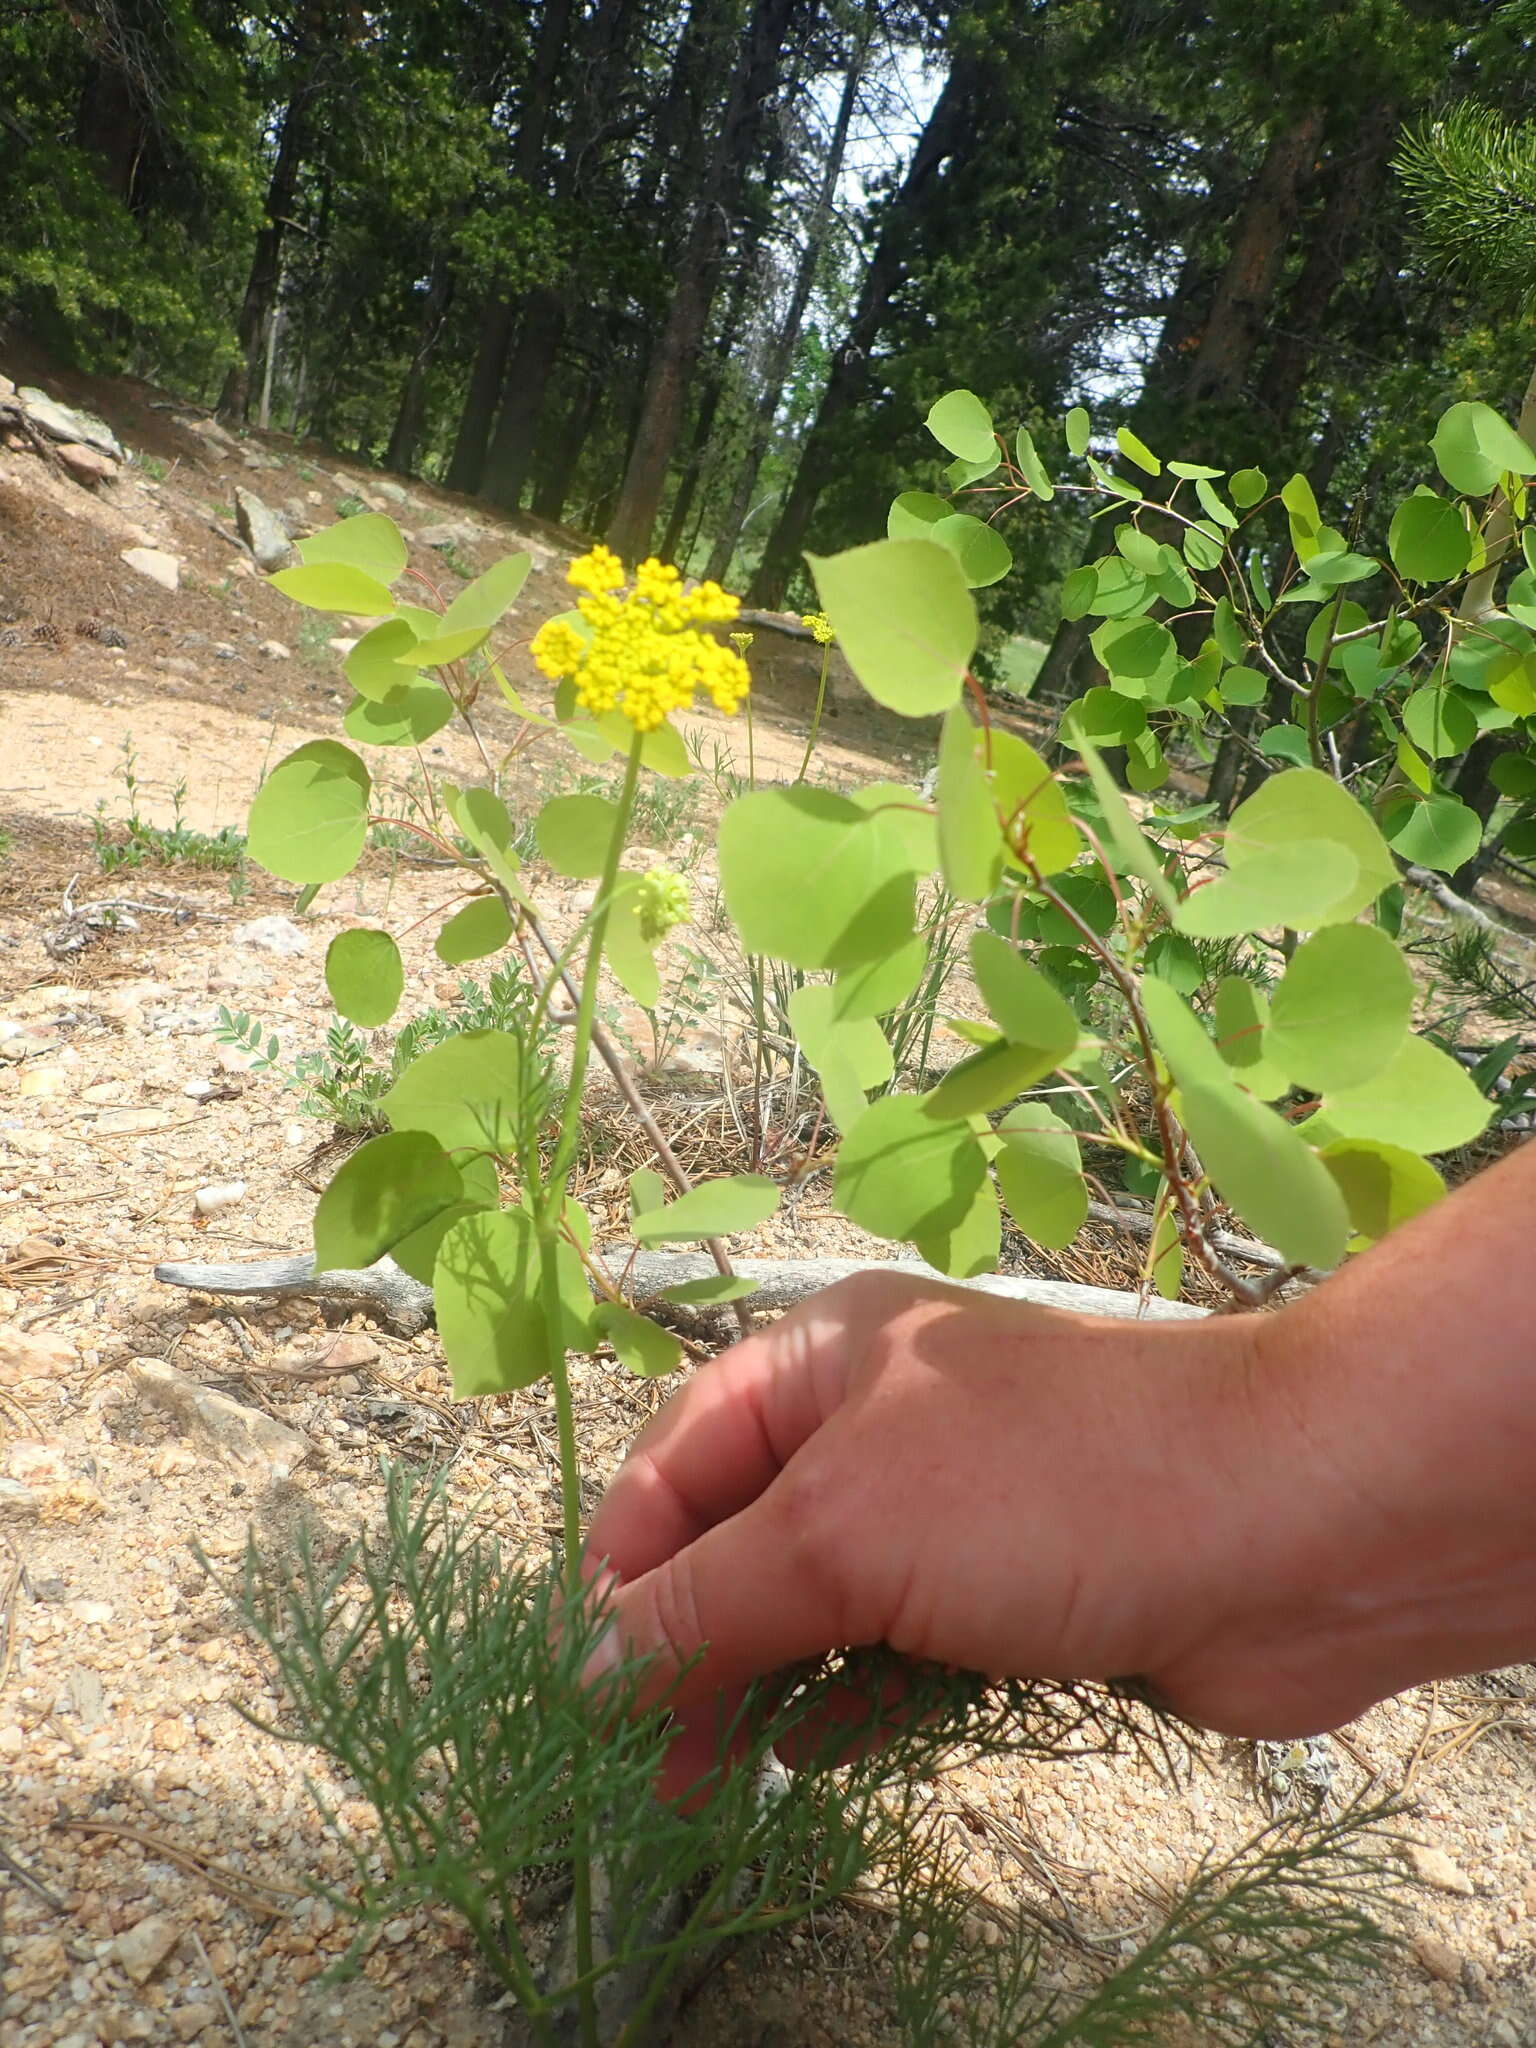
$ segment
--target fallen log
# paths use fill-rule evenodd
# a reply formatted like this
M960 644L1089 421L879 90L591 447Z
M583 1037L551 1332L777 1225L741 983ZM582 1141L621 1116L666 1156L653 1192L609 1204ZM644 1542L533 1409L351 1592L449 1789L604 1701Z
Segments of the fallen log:
M1192 1319L1207 1313L1196 1306L1025 1274L995 1274L957 1283L917 1260L801 1259L738 1258L732 1261L734 1272L757 1285L751 1307L780 1312L839 1280L867 1272L898 1272L1032 1304L1084 1314L1156 1320ZM237 1264L194 1262L157 1264L153 1276L164 1284L211 1295L313 1299L343 1308L364 1308L404 1334L415 1335L432 1319L432 1292L385 1258L366 1269L314 1272L312 1257L300 1256ZM637 1302L651 1301L669 1287L716 1275L715 1262L705 1253L613 1249L596 1255L614 1285Z

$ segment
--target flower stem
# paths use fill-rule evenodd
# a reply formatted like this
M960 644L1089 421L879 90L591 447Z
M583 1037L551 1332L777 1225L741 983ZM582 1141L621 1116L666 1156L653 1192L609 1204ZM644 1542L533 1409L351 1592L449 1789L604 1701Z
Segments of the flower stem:
M795 779L796 783L804 781L816 745L823 716L827 689L831 649L831 642L825 642L822 647L822 659L817 694L804 754Z

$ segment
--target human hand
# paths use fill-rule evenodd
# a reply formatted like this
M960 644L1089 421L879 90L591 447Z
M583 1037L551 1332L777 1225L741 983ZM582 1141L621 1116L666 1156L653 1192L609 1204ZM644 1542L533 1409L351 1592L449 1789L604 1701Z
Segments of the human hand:
M832 1648L884 1642L910 1656L1002 1675L1101 1678L1137 1674L1178 1714L1235 1733L1286 1737L1335 1724L1366 1701L1304 1653L1330 1503L1338 1491L1292 1424L1277 1441L1283 1409L1265 1398L1265 1376L1279 1364L1259 1341L1285 1318L1219 1317L1203 1323L1128 1323L1067 1315L877 1273L836 1285L703 1369L638 1438L593 1521L587 1559L618 1574L611 1591L616 1636L637 1653L659 1653L652 1693L671 1687L683 1727L668 1766L668 1789L692 1783L713 1757L718 1695L727 1712L747 1682Z

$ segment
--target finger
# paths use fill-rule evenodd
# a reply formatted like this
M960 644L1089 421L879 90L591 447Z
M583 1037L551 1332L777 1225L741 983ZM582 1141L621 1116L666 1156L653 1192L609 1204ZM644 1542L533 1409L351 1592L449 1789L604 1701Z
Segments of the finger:
M754 1502L615 1591L611 1605L613 1625L588 1670L594 1680L625 1651L652 1664L641 1688L640 1703L689 1708L715 1695L836 1648L879 1641L897 1588L885 1588L878 1561L854 1554L826 1528L812 1530L803 1511L806 1498L829 1499L829 1489L804 1484L806 1452L796 1466L796 1477L781 1476Z
M636 1579L763 1495L792 1457L822 1425L843 1397L850 1367L873 1321L866 1283L848 1282L827 1290L765 1330L723 1354L696 1375L637 1438L593 1519L586 1548L589 1559L604 1559L628 1582Z

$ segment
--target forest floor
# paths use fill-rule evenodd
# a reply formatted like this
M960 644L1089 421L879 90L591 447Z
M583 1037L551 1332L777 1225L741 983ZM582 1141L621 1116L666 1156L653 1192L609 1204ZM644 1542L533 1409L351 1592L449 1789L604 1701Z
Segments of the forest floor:
M436 1340L296 1301L229 1304L157 1283L160 1260L254 1258L299 1250L336 1151L295 1094L214 1035L220 1006L247 1012L282 1039L282 1064L321 1043L330 1014L321 971L328 938L360 920L406 932L407 1015L458 994L429 948L440 884L381 850L296 923L292 893L253 868L100 867L98 839L122 842L129 811L162 828L237 829L266 762L335 729L344 691L329 637L262 582L229 531L234 487L251 487L297 526L371 503L412 535L412 562L450 597L466 575L525 545L536 568L507 632L511 680L537 694L525 643L541 617L565 607L571 537L263 435L232 442L146 388L62 378L54 394L107 416L135 459L95 496L27 450L0 450L0 1500L0 1930L4 2040L34 2048L181 2042L213 2048L500 2048L507 2021L487 2000L466 1934L445 1916L408 1909L373 1931L355 1973L333 1976L352 1932L307 1886L350 1883L350 1855L317 1817L311 1779L353 1843L376 1835L374 1815L322 1758L255 1732L238 1713L278 1714L269 1666L191 1554L194 1538L217 1565L307 1524L338 1539L377 1521L384 1455L443 1471L453 1499L517 1546L542 1543L559 1510L555 1452L545 1390L455 1404ZM1536 2042L1536 1673L1525 1670L1406 1694L1341 1733L1339 1794L1403 1792L1404 1863L1418 1881L1397 1914L1404 1945L1363 1988L1340 1988L1289 2041L1515 2048ZM1046 1980L1082 1993L1138 1944L1203 1857L1230 1853L1265 1821L1247 1749L1196 1737L1174 1773L1133 1757L964 1767L932 1787L982 1904L1052 1916ZM880 1964L888 1923L850 1907L736 1958L710 1978L676 2037L709 2048L895 2048ZM741 1164L721 1068L733 1051L720 1017L700 1009L645 1086L689 1162ZM814 696L817 657L804 642L765 630L753 651L758 771L792 774ZM824 780L922 773L933 736L841 688L819 759ZM578 1416L594 1489L661 1395L600 1356L576 1365ZM152 1396L165 1367L297 1432L301 1456L281 1472L259 1445L215 1447ZM645 1154L615 1092L594 1085L582 1193L602 1241L625 1234L625 1176ZM770 1225L732 1248L810 1256L886 1253L831 1214L816 1176ZM1065 1256L1009 1242L1014 1269L1131 1289L1140 1277L1136 1247L1094 1232ZM666 795L645 817L640 861L667 848L709 898L708 805ZM179 588L168 591L121 560L142 545L177 557ZM468 745L444 733L434 766L473 774ZM557 929L580 892L542 878ZM646 1053L644 1021L618 1006L615 1022ZM0 354L0 372L27 383L39 368ZM738 750L741 728L700 729ZM125 901L108 926L88 906ZM222 1207L206 1189L240 1182Z

